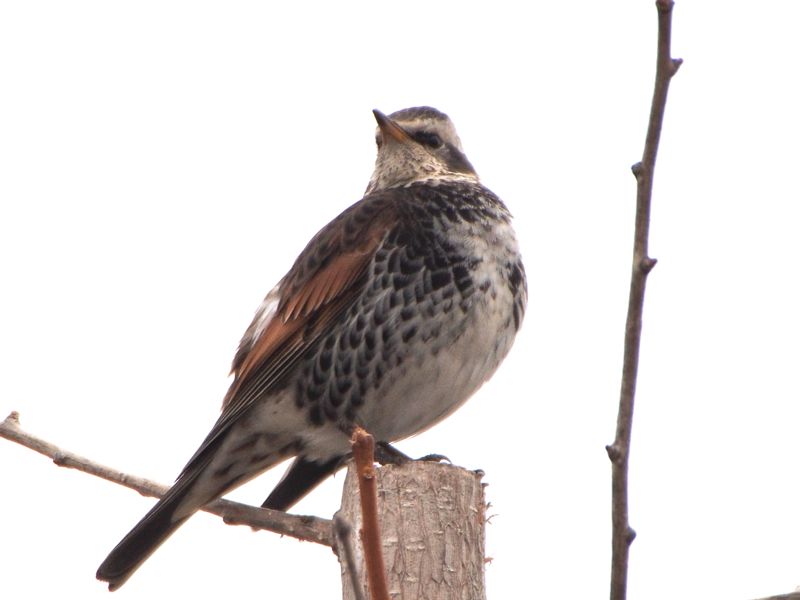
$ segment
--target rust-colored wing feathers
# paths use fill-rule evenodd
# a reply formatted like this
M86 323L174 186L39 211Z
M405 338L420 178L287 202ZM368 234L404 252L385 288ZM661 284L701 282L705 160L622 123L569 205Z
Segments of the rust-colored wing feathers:
M330 303L349 288L364 270L372 256L372 252L366 253L340 255L306 282L285 305L275 313L234 372L235 378L224 399L223 409L225 409L241 388L261 366L281 352L282 348L290 341L302 343L302 337L305 327L314 315L318 327L328 323L332 315L326 307L334 308Z
M372 202L362 202L352 207L319 233L309 244L281 282L277 309L261 332L234 364L234 380L223 402L223 414L232 404L249 403L252 398L234 400L267 363L281 360L283 354L289 352L296 357L298 348L310 342L308 328L313 325L314 340L342 310L342 301L352 298L353 287L359 282L392 222L391 204L374 197Z
M329 264L308 281L290 297L286 299L285 307L280 311L281 319L285 322L293 319L304 318L316 311L336 297L349 287L360 274L371 258L379 239L373 240L370 247L340 255L331 260Z
M296 337L302 328L303 323L297 319L286 322L279 318L273 317L260 336L255 342L241 364L235 372L235 378L226 395L223 402L223 410L228 406L232 399L237 393L252 371L258 367L279 348L283 346L290 338Z

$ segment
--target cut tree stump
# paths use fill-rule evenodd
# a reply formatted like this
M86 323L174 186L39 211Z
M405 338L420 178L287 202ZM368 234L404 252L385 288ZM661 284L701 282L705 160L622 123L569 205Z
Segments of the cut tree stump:
M433 462L413 461L400 466L388 465L377 468L378 505L382 544L391 598L407 600L485 600L485 504L481 472L470 471L453 465ZM360 500L355 467L351 461L345 481L342 504L338 515L351 525L355 567L362 588L366 591L367 583L360 532L362 526ZM344 600L356 600L350 576L340 554Z

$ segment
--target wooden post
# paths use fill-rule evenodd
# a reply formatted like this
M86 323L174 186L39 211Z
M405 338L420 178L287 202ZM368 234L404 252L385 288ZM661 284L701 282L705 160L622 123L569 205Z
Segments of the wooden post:
M421 598L432 600L485 600L484 562L485 506L481 473L442 463L415 461L399 466L388 465L377 468L378 509L390 597L407 600ZM338 515L352 525L355 569L363 589L367 587L363 548L360 541L361 513L357 477L351 461L345 481L342 505ZM346 565L340 560L342 567L343 600L353 600L357 597Z

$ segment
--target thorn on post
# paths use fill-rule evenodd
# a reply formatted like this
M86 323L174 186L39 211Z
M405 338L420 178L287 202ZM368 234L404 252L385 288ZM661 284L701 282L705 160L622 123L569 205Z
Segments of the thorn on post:
M683 63L683 59L681 58L673 58L675 59L671 59L671 69L670 76L672 76L676 74L680 67Z
M628 526L626 534L626 542L629 546L635 540L636 536L637 535L635 530L629 526Z
M641 260L640 264L640 268L645 275L650 273L650 272L654 267L657 263L657 259L650 257L646 257Z
M621 453L617 446L613 444L607 445L605 447L608 456L611 462L617 464L621 459Z

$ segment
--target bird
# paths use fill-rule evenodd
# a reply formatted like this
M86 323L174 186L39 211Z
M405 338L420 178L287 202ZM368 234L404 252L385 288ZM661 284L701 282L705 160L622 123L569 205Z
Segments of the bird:
M107 582L110 591L118 589L172 533L203 506L285 460L295 459L262 506L285 511L343 464L354 427L361 426L380 443L389 444L426 430L455 411L491 376L508 353L523 320L527 299L526 277L510 213L501 199L483 185L465 154L451 118L434 108L420 105L386 115L375 109L377 154L375 167L363 198L342 212L312 238L283 278L265 297L241 340L232 362L233 379L225 396L219 418L169 490L111 552L97 571L97 579Z

